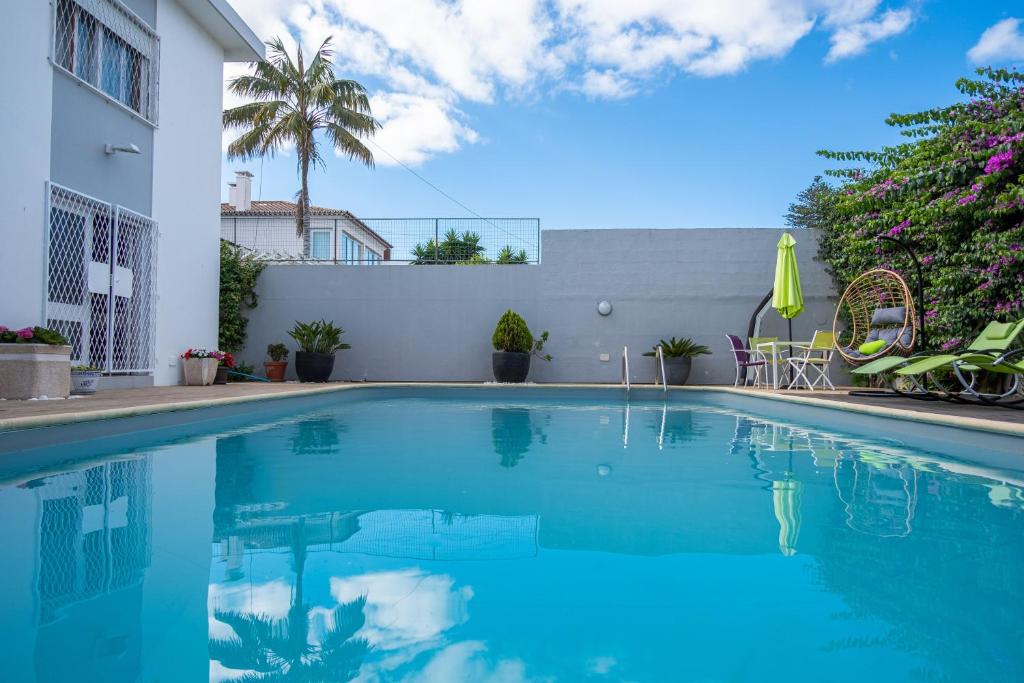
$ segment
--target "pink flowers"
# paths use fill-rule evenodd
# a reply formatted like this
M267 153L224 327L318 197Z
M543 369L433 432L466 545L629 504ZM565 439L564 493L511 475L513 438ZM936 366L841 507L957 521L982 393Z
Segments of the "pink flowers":
M907 228L911 226L911 219L907 219L893 227L888 231L888 235L893 237L897 236Z
M923 265L928 265L934 262L935 258L933 255L927 255L921 258L921 260Z
M30 327L25 327L17 331L17 337L24 340L31 339L34 335L34 330Z
M941 347L942 350L949 350L959 345L961 341L957 338L951 338L942 344Z
M977 195L972 193L962 197L957 201L958 205L962 206L967 204L972 203L978 199Z
M1003 170L1011 166L1013 161L1013 154L1012 150L1008 150L996 154L989 158L984 169L984 174L989 175Z

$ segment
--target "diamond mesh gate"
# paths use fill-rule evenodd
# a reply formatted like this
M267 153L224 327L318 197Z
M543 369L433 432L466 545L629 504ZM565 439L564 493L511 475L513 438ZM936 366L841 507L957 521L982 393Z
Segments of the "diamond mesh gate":
M72 363L95 366L110 374L151 372L155 366L155 297L157 226L153 219L51 183L48 192L48 216L46 308L45 315L48 327L60 331L72 345Z

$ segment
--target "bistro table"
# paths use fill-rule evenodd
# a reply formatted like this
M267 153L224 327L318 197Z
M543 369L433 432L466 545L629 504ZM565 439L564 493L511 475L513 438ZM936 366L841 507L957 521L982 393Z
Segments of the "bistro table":
M785 340L787 341L775 341L758 343L754 349L763 354L770 365L772 369L772 385L774 390L780 389L779 382L780 378L779 365L784 365L786 359L782 356L784 348L792 346L801 346L806 347L810 346L811 342L807 341Z

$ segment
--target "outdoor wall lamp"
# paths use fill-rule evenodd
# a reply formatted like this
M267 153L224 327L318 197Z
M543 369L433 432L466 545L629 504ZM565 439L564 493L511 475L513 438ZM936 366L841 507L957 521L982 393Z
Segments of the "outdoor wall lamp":
M118 145L107 143L104 147L105 154L112 155L118 152L122 152L136 155L141 154L141 150L136 144Z
M598 313L603 316L607 316L611 314L612 310L612 304L606 300L603 300L598 303L597 308Z

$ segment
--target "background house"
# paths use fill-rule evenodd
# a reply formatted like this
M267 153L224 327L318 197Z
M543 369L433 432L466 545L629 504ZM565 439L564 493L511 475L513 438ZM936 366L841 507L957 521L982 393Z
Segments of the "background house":
M350 212L344 210L312 206L308 244L304 238L297 236L295 226L296 203L286 201L252 201L251 196L252 173L244 171L236 172L235 182L229 184L229 201L221 204L221 239L254 251L267 260L293 261L298 260L322 261L334 263L377 265L390 260L392 245Z
M0 262L0 323L10 326L43 325L59 329L72 341L74 362L95 365L107 371L106 384L176 384L180 377L178 354L189 346L216 346L218 315L217 185L220 169L223 62L261 59L263 44L224 0L39 0L7 4L0 37L16 60L1 77L12 102L0 111L6 163L0 165L0 198L7 209Z

